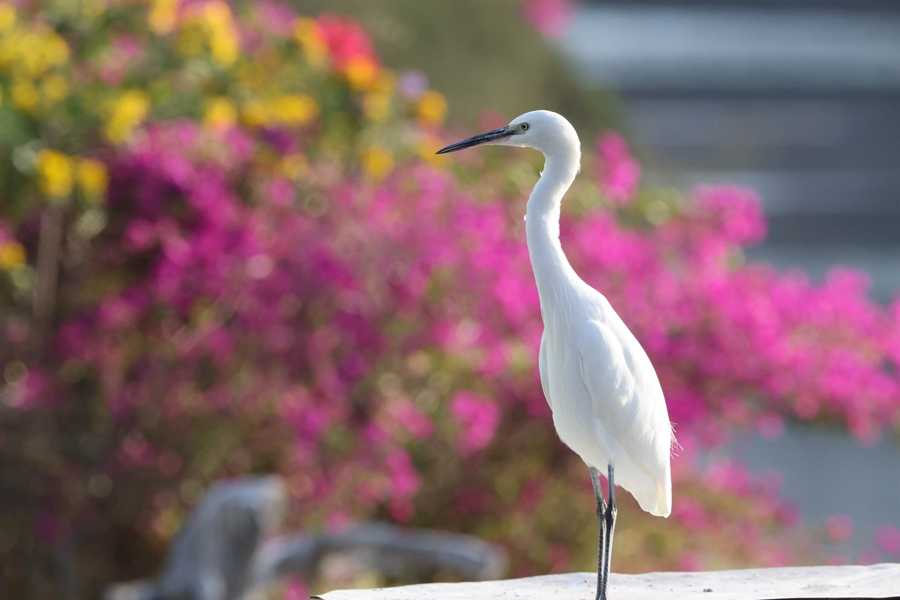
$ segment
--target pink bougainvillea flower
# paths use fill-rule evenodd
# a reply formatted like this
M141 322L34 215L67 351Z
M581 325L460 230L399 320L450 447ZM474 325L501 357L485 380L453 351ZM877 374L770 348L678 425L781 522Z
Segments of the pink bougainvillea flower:
M762 241L766 233L766 224L759 199L755 192L748 188L730 185L716 185L714 186L698 186L691 192L697 208L709 218L721 240L729 244L748 245Z
M599 176L599 185L602 192L618 205L623 205L628 203L634 198L641 175L641 168L638 162L631 157L627 143L621 135L612 131L604 132L598 139L596 145L597 169Z
M837 542L842 542L852 537L854 532L854 527L852 519L849 516L841 514L836 514L831 516L827 519L826 526L828 535L831 540Z
M331 60L338 72L347 77L355 87L364 87L376 79L381 71L381 63L374 51L369 37L364 28L355 20L328 14L322 14L316 19L328 50Z
M306 583L294 576L290 576L284 586L284 595L283 600L307 600L310 596L310 592Z
M875 534L875 539L879 548L885 552L893 556L900 556L900 528L890 524L879 527Z
M522 13L535 29L545 36L551 38L561 37L566 31L576 7L576 0L526 0L521 9Z
M450 406L451 414L463 425L458 443L461 451L466 454L470 454L487 446L492 439L500 418L500 410L494 403L469 392L459 392L452 400Z

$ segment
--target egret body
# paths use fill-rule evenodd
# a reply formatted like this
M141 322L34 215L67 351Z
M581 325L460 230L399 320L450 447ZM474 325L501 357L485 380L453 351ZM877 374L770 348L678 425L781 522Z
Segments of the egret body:
M597 517L600 524L597 599L606 600L611 548L616 517L615 485L621 486L635 497L643 510L664 518L671 513L670 451L673 438L663 393L657 376L646 353L603 295L589 286L574 271L563 252L559 237L560 202L580 169L580 142L574 129L564 117L549 111L532 111L517 118L505 127L447 146L438 155L482 144L497 144L538 149L545 155L544 169L527 202L526 219L527 245L539 295L544 328L539 355L539 369L543 391L552 411L554 425L561 440L582 458L589 468L597 504ZM608 503L600 486L598 469L605 469L608 475Z

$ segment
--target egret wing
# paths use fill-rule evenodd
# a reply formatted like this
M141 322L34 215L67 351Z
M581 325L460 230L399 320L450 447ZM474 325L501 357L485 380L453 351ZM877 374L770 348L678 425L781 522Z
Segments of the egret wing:
M549 388L549 380L548 365L545 342L546 338L546 332L544 332L541 339L539 351L539 369L541 384L545 398L552 411L552 403Z
M616 444L607 444L611 459L617 446L629 454L632 460L662 485L668 477L671 429L661 387L649 359L637 341L623 324L605 324L598 321L591 321L579 331L578 344L581 376L590 396L593 413Z

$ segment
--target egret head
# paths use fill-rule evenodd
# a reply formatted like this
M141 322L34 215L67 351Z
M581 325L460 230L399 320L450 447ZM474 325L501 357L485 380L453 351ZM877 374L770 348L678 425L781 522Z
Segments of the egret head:
M562 116L554 112L541 110L526 113L514 119L506 126L450 145L438 151L437 154L448 153L483 144L492 144L534 148L548 156L558 156L570 158L574 152L576 163L580 157L580 142L572 125Z

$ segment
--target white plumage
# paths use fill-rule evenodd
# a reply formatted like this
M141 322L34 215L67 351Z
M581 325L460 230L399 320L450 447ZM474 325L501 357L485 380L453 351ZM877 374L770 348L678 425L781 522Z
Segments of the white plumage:
M553 414L553 422L560 438L591 467L600 523L600 558L598 566L597 598L606 598L606 584L615 518L614 482L630 492L646 512L665 517L671 513L670 451L673 438L662 389L648 356L603 295L586 284L572 269L562 249L559 238L560 203L580 168L580 144L574 128L564 117L549 111L532 111L513 120L508 126L450 145L438 153L450 152L485 143L534 148L544 153L546 166L527 203L526 222L527 243L539 295L544 328L539 357L541 385ZM610 481L608 506L600 488L596 471L608 468Z

